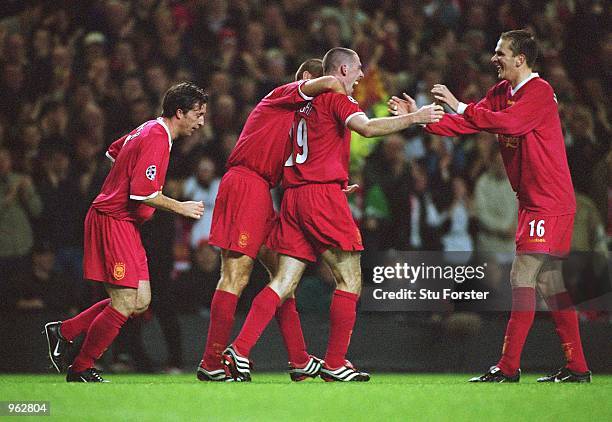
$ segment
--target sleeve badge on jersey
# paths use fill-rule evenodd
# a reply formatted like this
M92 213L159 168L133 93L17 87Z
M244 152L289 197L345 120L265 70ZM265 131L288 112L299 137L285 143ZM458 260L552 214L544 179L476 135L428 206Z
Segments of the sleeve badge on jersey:
M146 170L145 174L148 179L152 181L155 179L156 175L156 170L157 170L155 165L150 165Z
M349 96L347 96L350 101L356 104L358 104L358 103L353 97Z

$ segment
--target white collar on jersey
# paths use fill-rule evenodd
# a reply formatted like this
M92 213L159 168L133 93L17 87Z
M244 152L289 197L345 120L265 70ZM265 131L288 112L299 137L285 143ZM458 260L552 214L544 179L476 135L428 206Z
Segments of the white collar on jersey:
M171 149L173 143L172 140L171 134L169 129L163 120L163 118L162 117L158 117L156 120L165 130L168 136L169 148Z
M514 96L519 89L527 83L527 82L536 77L539 77L539 74L534 72L532 72L526 79L519 83L516 87L511 89L511 96Z

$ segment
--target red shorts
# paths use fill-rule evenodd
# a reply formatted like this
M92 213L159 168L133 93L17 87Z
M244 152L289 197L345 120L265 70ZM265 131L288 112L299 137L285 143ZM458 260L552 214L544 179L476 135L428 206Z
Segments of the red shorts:
M139 230L134 222L118 220L104 214L90 207L85 220L84 243L84 255L83 266L85 279L108 283L115 285L136 288L141 280L148 281L149 276L146 253L142 244Z
M361 234L352 216L345 193L343 193L339 184L313 184L287 189L282 202L279 223L274 229L267 244L270 249L289 256L315 262L319 254L331 248L335 248L346 251L359 251L363 250Z
M519 209L518 223L516 235L516 254L522 254L535 253L552 255L559 257L565 257L569 254L570 250L574 219L575 214L571 214L556 216L542 216L528 211L524 209Z
M278 217L273 207L269 184L260 176L256 173L243 167L231 167L222 179L214 206L209 243L224 249L242 253L255 259L261 246L276 223Z

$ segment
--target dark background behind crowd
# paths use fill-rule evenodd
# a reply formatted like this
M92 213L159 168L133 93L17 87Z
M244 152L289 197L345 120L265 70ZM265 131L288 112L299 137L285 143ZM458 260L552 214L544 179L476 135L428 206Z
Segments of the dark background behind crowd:
M350 47L360 54L366 76L353 94L370 116L386 115L386 99L405 91L421 105L431 102L429 91L434 83L444 83L464 102L480 99L497 80L489 60L501 31L527 27L536 35L541 49L536 71L552 84L557 96L578 205L573 250L607 252L607 237L612 234L611 216L610 85L612 66L611 3L597 0L502 1L484 0L361 1L138 0L30 1L5 0L0 7L0 288L1 308L31 311L48 308L66 316L102 296L101 286L82 282L82 225L88 206L98 192L110 167L104 149L116 138L158 114L162 94L175 81L191 80L205 87L211 98L205 128L174 144L165 190L171 196L205 201L206 215L194 224L160 211L142 230L148 252L154 296L153 308L165 333L177 331L176 311L199 311L205 314L218 278L218 252L207 244L214 201L226 160L251 109L272 88L290 81L300 62L337 46ZM457 263L480 257L506 266L512 259L517 206L497 151L495 136L484 133L456 140L428 135L418 128L375 140L352 138L351 183L359 183L363 189L349 200L364 235L366 268L382 257L391 263L397 251L445 251ZM313 268L304 281L302 309L326 310L323 300L332 280L326 267ZM255 274L254 292L266 281L260 268ZM506 274L501 272L499 284L506 283ZM242 306L250 304L248 290Z

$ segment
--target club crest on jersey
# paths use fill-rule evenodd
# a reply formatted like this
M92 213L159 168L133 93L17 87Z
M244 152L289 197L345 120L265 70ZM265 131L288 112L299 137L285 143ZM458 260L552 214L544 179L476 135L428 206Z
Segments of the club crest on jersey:
M117 262L114 266L113 271L113 277L117 280L122 280L125 276L125 264L121 262Z
M250 237L248 232L244 232L244 231L240 233L238 243L241 248L245 248L248 244L249 238Z
M347 96L350 101L356 104L358 104L358 102L351 96Z
M155 179L156 175L156 170L157 170L155 165L150 165L146 170L145 174L148 179L152 181Z

